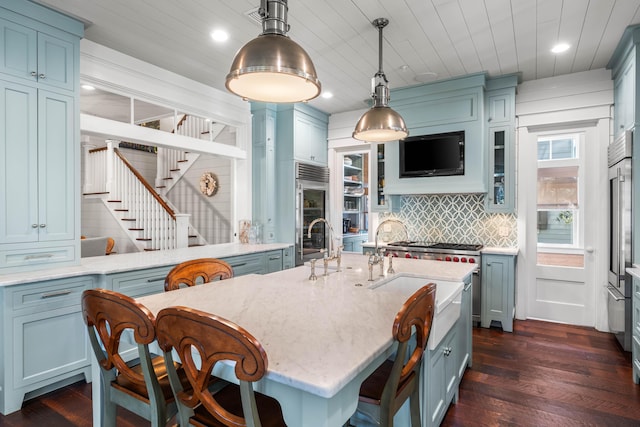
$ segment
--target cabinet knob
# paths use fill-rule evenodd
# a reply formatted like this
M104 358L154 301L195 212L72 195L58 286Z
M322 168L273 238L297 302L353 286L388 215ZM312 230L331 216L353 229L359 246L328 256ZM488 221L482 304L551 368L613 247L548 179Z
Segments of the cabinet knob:
M31 76L35 77L37 76L37 72L35 71L31 71Z
M40 224L39 228L40 227L41 228L45 228L46 226L46 224Z
M39 79L45 79L45 74L39 74Z
M32 224L32 228L38 228L38 224Z

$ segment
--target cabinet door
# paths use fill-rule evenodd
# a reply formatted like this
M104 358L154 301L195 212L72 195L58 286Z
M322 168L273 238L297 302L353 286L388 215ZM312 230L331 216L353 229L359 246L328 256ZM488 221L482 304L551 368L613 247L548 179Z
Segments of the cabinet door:
M75 70L74 66L75 60L74 56L75 48L73 43L42 33L38 33L38 83L45 84L73 91L75 82Z
M513 289L514 286L513 279L514 264L513 257L496 255L483 255L482 268L482 300L481 323L481 327L490 327L492 320L500 321L504 331L512 332Z
M307 162L311 162L326 165L328 157L327 132L326 128L321 125L302 113L296 112L294 123L294 155L296 159Z
M91 276L48 281L6 288L5 292L9 309L7 318L11 318L11 336L5 338L5 343L11 346L12 362L7 363L11 368L6 374L13 378L11 386L17 388L40 383L30 389L44 387L43 381L48 380L52 383L65 377L62 375L90 366L90 348L86 327L82 319L80 301L82 292L95 286Z
M77 166L75 160L75 140L74 97L63 95L47 91L39 90L38 97L38 210L39 241L52 241L69 240L74 238L75 206L75 176Z
M2 61L0 65L0 72L21 78L33 81L37 81L37 31L0 18L0 57Z
M70 371L87 367L90 363L90 350L86 328L83 321L80 306L16 317L13 324L13 341L12 345L14 361L14 386L18 387L31 384L56 377Z
M635 125L635 66L634 57L632 54L624 65L620 74L616 79L614 86L614 118L615 136L619 136L623 132L628 129L632 129Z
M1 88L0 99L0 156L3 171L0 175L0 228L0 243L37 242L39 234L38 207L38 163L37 90L31 87L0 81Z
M511 126L489 127L489 165L488 190L486 207L488 212L512 212L515 205L515 188L514 184L515 178L515 171L513 165L512 143Z
M72 42L58 38L6 20L0 20L0 43L2 63L0 67L0 72L35 82L73 91L75 83L75 76L74 59L75 46Z

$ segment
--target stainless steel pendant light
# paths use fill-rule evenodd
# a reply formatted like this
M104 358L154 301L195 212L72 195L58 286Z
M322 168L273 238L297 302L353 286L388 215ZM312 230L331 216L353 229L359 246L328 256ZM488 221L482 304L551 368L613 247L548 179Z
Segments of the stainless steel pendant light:
M289 30L287 22L287 0L261 0L259 13L262 18L263 33L245 45L237 52L226 80L226 86L229 91L248 100L277 103L289 103L312 100L321 93L321 85L314 66L309 56L303 48L289 38L286 34Z
M372 79L372 96L374 103L373 107L362 115L357 124L353 133L353 138L368 142L386 142L398 140L407 137L409 133L402 117L395 111L388 106L389 98L389 92L388 81L382 69L383 56L382 58L383 28L390 22L385 18L377 18L372 23L379 31L379 69Z

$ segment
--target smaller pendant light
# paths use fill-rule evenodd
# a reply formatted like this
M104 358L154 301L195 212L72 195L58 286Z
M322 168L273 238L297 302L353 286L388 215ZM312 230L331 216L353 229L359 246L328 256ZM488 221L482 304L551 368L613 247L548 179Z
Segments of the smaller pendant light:
M388 81L382 69L382 48L383 38L382 34L383 28L390 22L385 18L377 18L372 23L379 31L379 69L372 79L372 97L374 101L373 107L362 115L357 124L353 133L353 138L367 142L386 142L398 140L407 137L409 133L402 117L396 112L388 106L389 98L389 94Z
M261 0L259 11L262 21L263 32L257 37L246 44L237 52L226 79L226 88L231 92L247 100L278 103L291 103L311 100L321 93L321 85L313 63L305 50L286 35L289 30L287 22L287 0Z

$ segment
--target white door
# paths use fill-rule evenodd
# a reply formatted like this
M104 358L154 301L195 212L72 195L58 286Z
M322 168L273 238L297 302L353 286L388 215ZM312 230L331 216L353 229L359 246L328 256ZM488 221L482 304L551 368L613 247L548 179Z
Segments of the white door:
M597 190L602 188L599 182L602 174L594 173L599 164L600 144L596 128L533 131L520 128L520 170L519 195L526 198L525 226L525 256L520 259L526 263L527 282L524 287L526 294L526 317L571 324L594 326L596 321L595 301L596 297L595 268L596 255L593 248L597 246L598 234L593 227L603 227L597 221L602 204L607 204L607 195Z

